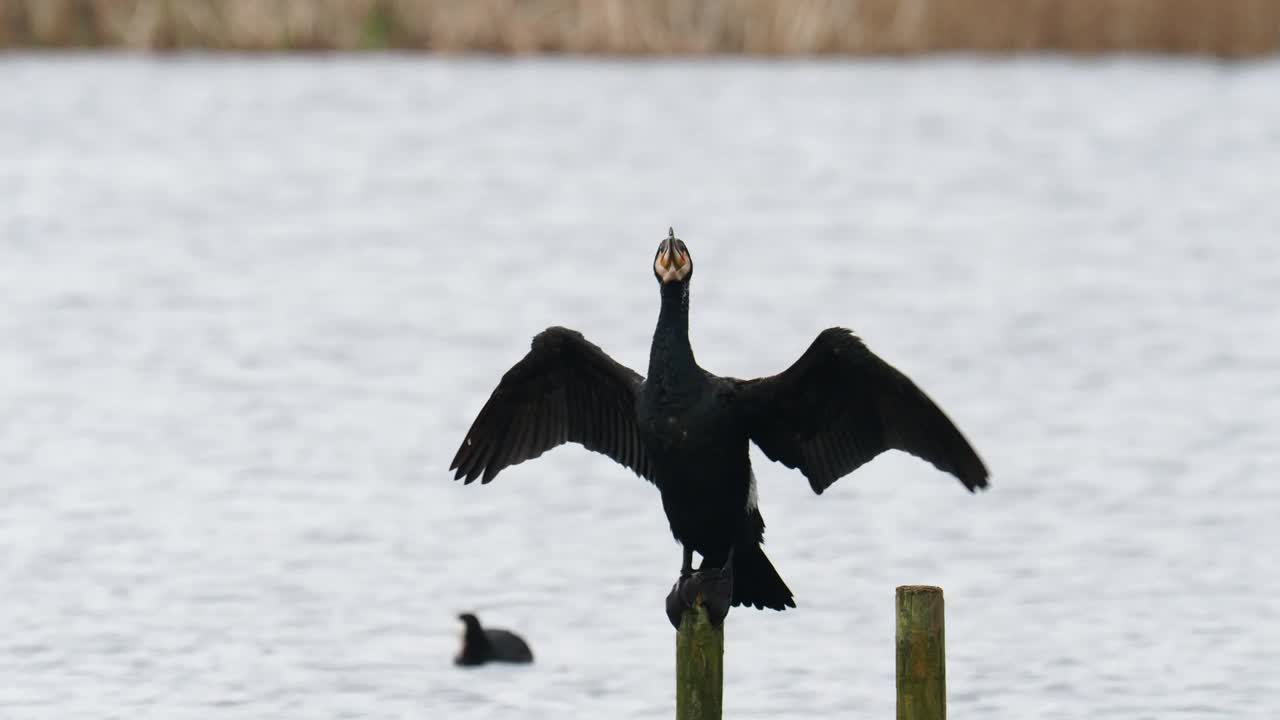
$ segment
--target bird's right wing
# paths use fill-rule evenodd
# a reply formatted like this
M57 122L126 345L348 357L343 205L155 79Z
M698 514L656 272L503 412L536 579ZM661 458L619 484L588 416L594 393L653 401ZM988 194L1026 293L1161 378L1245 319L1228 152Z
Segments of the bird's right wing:
M478 479L487 484L504 468L534 458L566 442L574 442L609 457L653 482L650 463L638 430L634 403L643 377L614 360L578 332L554 326L535 336L529 353L505 374L477 417L449 467L456 472L455 478L470 483Z

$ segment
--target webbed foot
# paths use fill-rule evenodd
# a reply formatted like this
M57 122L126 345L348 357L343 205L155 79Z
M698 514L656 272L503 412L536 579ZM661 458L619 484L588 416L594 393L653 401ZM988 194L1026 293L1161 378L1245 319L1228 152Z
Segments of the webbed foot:
M720 627L728 613L732 602L733 592L733 574L732 570L733 550L731 549L727 559L722 568L703 568L691 573L682 570L681 575L666 598L666 610L669 621L678 631L683 613L687 609L694 609L699 598L708 615L708 619L713 627Z
M693 579L691 575L682 574L673 586L666 599L666 614L673 627L678 630L684 610L693 607L691 599L686 599L686 590Z
M732 551L730 551L729 558L722 568L700 569L687 585L693 590L686 591L692 601L700 597L711 625L718 628L722 625L729 611L732 602L733 590Z

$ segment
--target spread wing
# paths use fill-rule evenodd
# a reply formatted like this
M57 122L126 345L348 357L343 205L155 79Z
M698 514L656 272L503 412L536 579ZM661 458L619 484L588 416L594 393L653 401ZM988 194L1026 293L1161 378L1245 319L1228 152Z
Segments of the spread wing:
M468 484L479 478L487 484L504 468L534 458L568 441L605 455L652 481L650 464L637 428L635 404L642 376L615 361L576 331L554 326L534 337L529 353L505 374L470 428L449 469Z
M870 351L850 330L832 327L820 333L803 355L787 370L775 376L740 382L737 399L747 420L751 438L771 460L801 471L819 494L836 481L890 448L910 453L957 477L970 491L987 485L988 471L972 447L946 415L911 380Z

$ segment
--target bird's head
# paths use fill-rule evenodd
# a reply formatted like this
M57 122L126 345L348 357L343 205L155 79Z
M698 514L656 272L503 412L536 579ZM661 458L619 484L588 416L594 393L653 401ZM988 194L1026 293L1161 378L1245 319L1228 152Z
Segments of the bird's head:
M674 236L674 230L669 228L669 236L661 242L656 252L653 266L655 275L661 284L677 283L686 282L692 274L693 266L691 258L684 242Z
M479 656L483 654L482 649L485 645L483 632L476 616L470 613L462 613L457 616L461 624L461 630L459 634L459 648L454 660L455 664L463 666L480 664L483 660Z

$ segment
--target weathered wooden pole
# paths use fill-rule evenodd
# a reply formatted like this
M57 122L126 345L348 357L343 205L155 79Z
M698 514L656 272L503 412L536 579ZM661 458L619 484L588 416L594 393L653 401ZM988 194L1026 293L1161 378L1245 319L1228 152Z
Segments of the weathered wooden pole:
M897 720L946 720L946 705L944 618L943 590L933 586L899 586L896 591L896 646Z
M720 720L722 715L723 670L723 627L715 628L711 626L700 595L693 608L684 610L677 634L676 649L676 673L677 677L676 708L676 720Z

